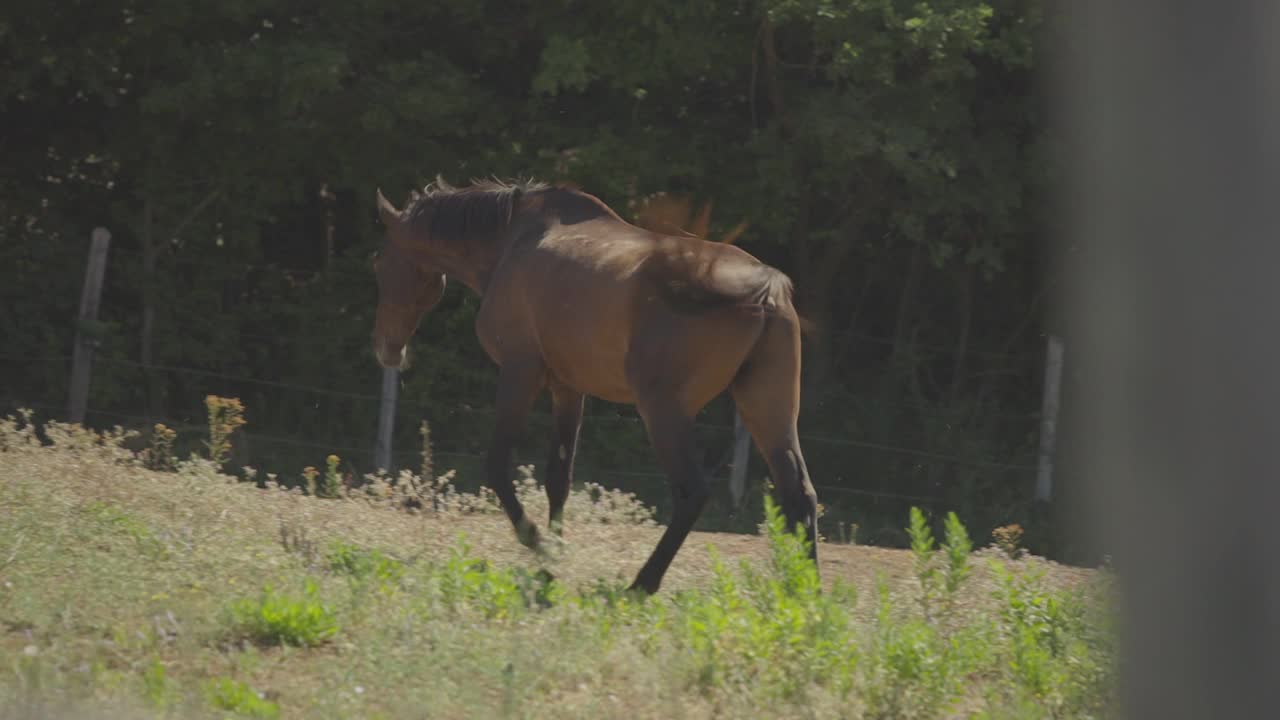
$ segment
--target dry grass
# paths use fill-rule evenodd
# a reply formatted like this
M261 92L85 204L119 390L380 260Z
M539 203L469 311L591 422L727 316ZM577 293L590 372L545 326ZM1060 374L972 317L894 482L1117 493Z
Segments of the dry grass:
M571 495L566 514L566 541L546 558L518 545L505 518L488 498L437 493L440 510L432 510L431 492L412 476L374 484L341 500L318 499L293 491L262 489L215 472L207 462L185 462L177 472L151 472L116 441L64 426L48 426L54 447L40 447L20 421L0 427L0 672L0 717L219 717L204 686L212 679L233 677L277 703L284 717L662 717L870 717L857 692L841 694L821 684L806 688L799 699L752 691L749 678L700 684L700 661L669 628L679 617L679 597L699 597L717 583L711 546L727 563L769 572L770 545L764 536L694 533L668 573L662 593L625 618L568 601L545 610L490 617L469 609L448 613L427 600L461 535L470 545L470 556L489 560L498 568L550 571L569 594L587 594L601 580L624 585L649 554L662 530L631 497L594 488ZM312 578L342 627L332 641L312 649L254 646L228 633L230 602L258 596L264 584L298 592L305 578ZM847 581L860 591L860 600L847 609L855 627L869 634L876 621L875 582L883 578L896 616L911 617L918 592L911 552L823 543L819 550L823 582ZM397 560L405 575L392 582L357 583L325 565L334 545L378 551ZM957 597L957 627L995 613L997 581L985 562L977 562L974 576ZM1047 589L1083 587L1094 573L1026 557L1006 565L1044 570ZM534 517L545 518L545 497L528 476L521 491ZM992 708L982 695L971 692L948 712ZM427 506L413 513L402 509L408 494Z

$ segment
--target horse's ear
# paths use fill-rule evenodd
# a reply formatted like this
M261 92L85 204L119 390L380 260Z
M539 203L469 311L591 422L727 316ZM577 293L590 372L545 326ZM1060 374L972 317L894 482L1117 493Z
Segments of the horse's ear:
M720 239L720 242L727 244L733 244L738 237L749 227L749 222L744 221Z
M380 217L385 226L390 227L400 222L400 213L384 196L379 188L377 191L377 204Z
M708 235L710 215L712 207L712 201L708 200L703 206L696 217L692 220L688 231L696 237L704 239L709 239Z
M451 192L456 189L447 182L440 173L437 173L434 185L435 189L446 192Z

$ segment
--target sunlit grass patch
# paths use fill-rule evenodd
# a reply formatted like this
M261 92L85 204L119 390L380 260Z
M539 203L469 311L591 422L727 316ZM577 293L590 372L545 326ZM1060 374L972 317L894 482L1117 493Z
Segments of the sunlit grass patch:
M1106 603L1106 572L1092 573L1099 584L1066 588L1051 565L995 547L977 551L957 516L936 524L918 511L904 519L913 552L824 545L819 554L846 553L860 563L895 562L880 585L815 573L801 534L789 532L770 501L759 538L720 535L708 553L705 534L690 538L661 594L646 598L625 589L661 530L633 497L592 487L571 495L564 546L550 559L523 550L489 497L457 492L446 472L418 505L404 503L405 493L431 486L418 477L378 478L329 499L238 481L198 458L175 462L176 472L154 472L151 455L132 455L110 437L53 425L45 448L20 419L0 423L0 655L10 659L0 680L0 707L31 707L35 717L131 717L457 717L847 717L851 718L1012 717L1107 718L1115 651ZM545 514L544 492L527 468L519 489L531 513Z

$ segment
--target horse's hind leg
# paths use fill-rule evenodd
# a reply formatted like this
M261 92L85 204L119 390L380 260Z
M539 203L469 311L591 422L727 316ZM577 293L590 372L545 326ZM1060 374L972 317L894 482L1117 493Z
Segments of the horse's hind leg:
M549 503L549 529L558 536L562 532L563 509L572 484L576 448L583 412L584 395L554 382L550 382L552 402L552 433L548 460L545 472L546 491Z
M809 477L801 450L794 429L782 437L765 441L768 445L757 439L757 446L772 447L767 453L762 449L773 478L789 531L797 527L803 528L808 545L810 558L817 561L816 534L817 498Z
M804 461L797 430L800 392L800 349L798 324L784 316L771 318L752 353L731 387L731 392L743 421L768 465L789 529L799 526L804 529L810 548L810 555L816 563L816 520L817 498Z
M637 575L631 587L651 594L656 593L668 568L702 511L710 494L708 481L704 476L693 438L693 418L675 402L642 401L637 404L658 459L670 482L673 496L673 516L657 546Z

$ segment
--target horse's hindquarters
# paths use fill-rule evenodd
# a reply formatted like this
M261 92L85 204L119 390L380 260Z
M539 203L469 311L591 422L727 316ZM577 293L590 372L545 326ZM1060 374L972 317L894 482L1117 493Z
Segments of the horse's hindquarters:
M686 412L692 415L729 387L752 352L767 321L767 316L760 306L740 304L708 310L698 314L682 314L663 309L647 317L636 334L627 357L627 374L635 393L667 393Z

